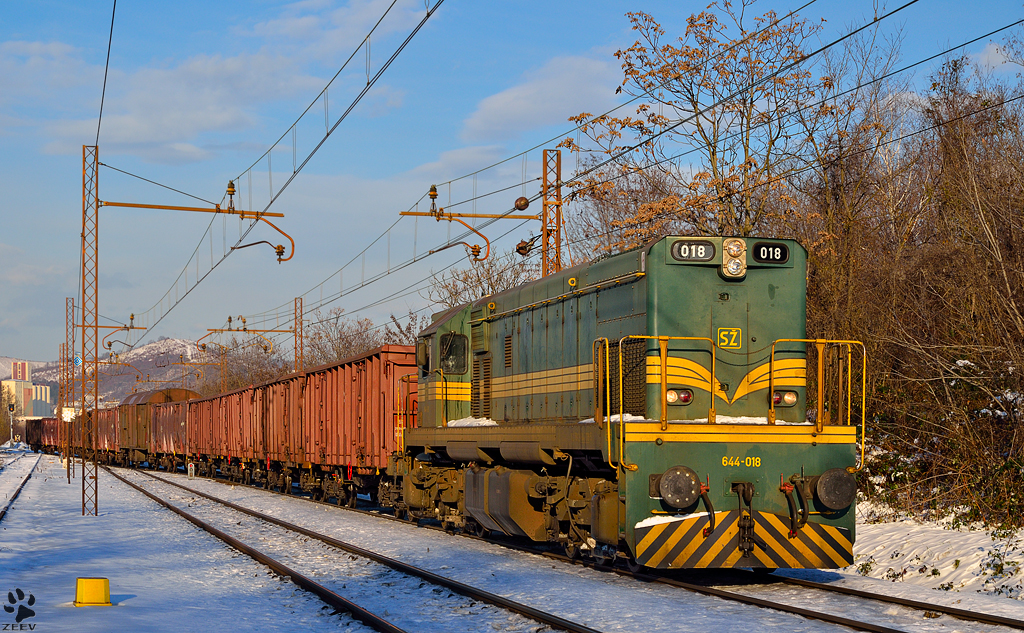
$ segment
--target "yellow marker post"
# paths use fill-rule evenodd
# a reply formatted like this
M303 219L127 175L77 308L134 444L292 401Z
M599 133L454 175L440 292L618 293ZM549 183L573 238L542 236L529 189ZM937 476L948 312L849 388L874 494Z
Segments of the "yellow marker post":
M77 578L76 589L76 597L73 604L77 607L90 606L112 606L110 601L109 580L106 578L81 578Z

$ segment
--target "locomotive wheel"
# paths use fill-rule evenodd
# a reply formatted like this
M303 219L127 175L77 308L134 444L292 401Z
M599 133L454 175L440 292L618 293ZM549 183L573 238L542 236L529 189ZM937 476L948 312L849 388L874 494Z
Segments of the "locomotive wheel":
M576 543L572 542L567 542L564 546L564 550L565 554L570 560L574 560L578 558L580 553L579 547Z
M626 558L626 566L628 570L632 573L639 573L643 569L643 565L637 562L633 556L629 556L631 557Z
M474 523L474 531L477 536L482 538L489 535L490 531L479 523Z

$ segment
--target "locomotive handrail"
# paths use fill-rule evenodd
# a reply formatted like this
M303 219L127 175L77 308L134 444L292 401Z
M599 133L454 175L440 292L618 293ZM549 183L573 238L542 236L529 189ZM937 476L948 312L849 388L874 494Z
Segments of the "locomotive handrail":
M601 369L597 368L598 383L595 387L597 396L595 400L596 407L595 412L595 423L598 424L599 429L604 429L606 432L607 463L618 470L618 464L612 464L611 429L610 414L607 426L604 421L602 403L603 397L601 379ZM599 343L604 342L604 385L610 385L610 369L609 365L610 355L610 340L606 337L600 337L594 341L593 346L596 347ZM609 390L608 406L611 407L610 390Z
M625 468L632 471L639 467L635 464L626 464L624 455L625 433L623 379L623 342L627 339L643 339L658 340L660 355L661 411L660 417L662 430L667 430L668 421L667 392L668 357L667 350L668 340L679 340L706 341L711 345L710 406L708 417L708 424L715 424L716 415L715 408L715 400L717 384L716 377L715 352L716 346L713 340L707 337L691 337L636 335L628 335L619 340L618 358L619 382L619 423L620 427L619 440L619 462ZM644 374L646 386L646 350Z
M397 394L393 394L393 398L397 404L396 409L394 414L396 419L395 430L395 440L399 446L403 443L404 431L408 424L410 416L412 419L412 425L416 425L415 418L415 412L411 398L411 378L419 375L416 373L409 373L399 377L395 387L398 392ZM403 382L407 388L407 393L403 396L401 392Z
M824 406L823 393L824 371L823 358L826 345L842 345L846 347L847 389L846 425L852 425L852 408L849 404L849 397L852 392L852 374L850 370L852 363L852 346L859 346L862 352L861 399L861 452L859 466L846 468L851 473L859 472L864 466L866 438L866 390L867 360L866 349L863 342L852 340L810 339L779 339L772 342L769 366L769 404L768 423L774 425L776 418L774 396L774 363L776 344L785 342L814 343L818 353L818 375L817 386L818 392L815 423L817 432L822 432L824 421Z

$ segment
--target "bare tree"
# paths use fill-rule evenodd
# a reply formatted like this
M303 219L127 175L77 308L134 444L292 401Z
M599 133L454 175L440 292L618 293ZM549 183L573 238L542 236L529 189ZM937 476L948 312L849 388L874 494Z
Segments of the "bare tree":
M482 262L474 262L467 268L459 268L433 277L427 295L430 300L447 308L455 307L478 299L482 297L500 293L537 278L539 273L538 265L513 252L502 255L493 256Z

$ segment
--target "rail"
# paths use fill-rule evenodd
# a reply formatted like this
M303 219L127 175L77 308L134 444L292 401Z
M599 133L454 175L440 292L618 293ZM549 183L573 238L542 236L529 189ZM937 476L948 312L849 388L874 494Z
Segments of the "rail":
M146 472L138 471L143 475L194 494L247 515L319 541L346 552L369 559L401 573L420 578L475 600L481 601L521 615L557 629L577 633L600 633L594 629L466 584L340 540L225 500Z

